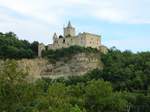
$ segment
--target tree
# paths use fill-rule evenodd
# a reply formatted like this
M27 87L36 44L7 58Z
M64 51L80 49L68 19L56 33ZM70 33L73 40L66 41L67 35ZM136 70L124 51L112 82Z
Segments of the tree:
M73 106L70 111L71 112L87 112L84 110L82 111L76 104L74 108Z
M20 92L24 92L22 91L17 90L22 88L19 87L22 86L25 82L25 77L27 74L22 72L22 70L18 70L17 67L17 63L13 60L8 60L5 62L3 62L2 66L1 64L0 75L0 110L2 111L11 112L15 112L15 110L19 107L17 106L20 102L21 104L22 97L21 99Z
M35 41L32 43L31 42L31 46L30 46L32 50L33 51L35 56L38 56L38 48L39 42Z
M17 34L12 33L14 32L11 32L7 33L4 34L2 32L0 35L0 58L9 59L16 59L29 58L33 58L37 56L38 46L38 42L33 42L32 44L30 43L26 40L19 40L16 35Z
M114 93L112 89L111 84L109 82L105 82L102 80L91 80L93 81L89 81L85 89L85 104L87 109L88 107L89 111L93 112L97 112L101 111L103 112L108 111L112 111L119 112L124 110L127 105L127 101L121 97L122 96L118 93Z

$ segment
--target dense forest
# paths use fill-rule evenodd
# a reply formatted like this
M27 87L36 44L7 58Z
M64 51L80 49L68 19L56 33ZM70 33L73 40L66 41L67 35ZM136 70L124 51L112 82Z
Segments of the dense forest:
M115 48L111 48L106 55L100 53L100 58L104 64L103 70L96 69L88 73L83 76L76 76L65 78L53 79L40 79L33 82L28 82L26 79L27 73L22 72L22 70L17 70L18 66L16 62L13 58L18 59L26 57L31 58L35 57L36 52L35 47L38 44L35 44L31 47L33 43L30 43L26 41L18 40L15 35L10 33L11 34L1 34L0 39L0 54L1 58L11 58L1 63L0 64L0 111L3 112L150 112L150 52L144 52L134 53L130 51L121 51ZM43 52L43 56L51 60L57 60L61 57L70 56L75 53L82 52L99 52L94 49L88 48L70 47L72 48L53 51L51 50L44 53ZM28 53L25 55L21 55L21 58L17 53L26 53L20 50L23 49L30 50L32 55L31 57L28 57ZM10 55L9 54L12 50L7 50L10 48L17 49L16 54ZM5 35L9 35L8 37L4 38ZM7 49L3 49L5 46Z
M7 33L0 33L0 58L3 59L9 58L10 59L15 59L28 58L32 58L37 57L38 42L36 41L32 43L30 43L26 40L19 40L16 35L17 34L12 33L14 32L11 32Z

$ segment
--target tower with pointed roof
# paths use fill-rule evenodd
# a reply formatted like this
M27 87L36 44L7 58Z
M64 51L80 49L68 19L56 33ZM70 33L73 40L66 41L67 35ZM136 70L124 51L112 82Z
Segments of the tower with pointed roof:
M68 26L64 28L64 37L74 37L75 35L75 29L76 28L72 27L70 20L68 23Z

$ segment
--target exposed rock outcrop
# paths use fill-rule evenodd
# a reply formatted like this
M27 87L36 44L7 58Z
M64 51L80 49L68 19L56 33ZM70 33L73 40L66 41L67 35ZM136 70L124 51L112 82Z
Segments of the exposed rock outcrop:
M22 70L28 71L30 76L32 76L34 78L39 78L44 77L55 78L69 76L79 75L83 75L88 72L96 68L100 68L101 69L103 68L103 64L102 63L99 55L92 53L88 54L84 53L80 53L71 57L71 59L66 60L68 61L61 59L60 61L56 61L56 63L50 63L48 60L40 58L34 59L27 59L19 60L18 62L20 67L24 69Z
M89 53L79 53L69 58L69 60L67 57L67 60L62 58L54 63L49 62L47 59L40 58L32 59L26 59L18 60L18 68L23 70L24 72L28 72L29 74L29 78L32 79L37 79L43 77L54 78L63 77L72 76L83 75L92 70L97 68L102 69L103 67L103 65L101 61L100 56L99 54ZM1 61L0 59L0 64L3 63L2 59Z

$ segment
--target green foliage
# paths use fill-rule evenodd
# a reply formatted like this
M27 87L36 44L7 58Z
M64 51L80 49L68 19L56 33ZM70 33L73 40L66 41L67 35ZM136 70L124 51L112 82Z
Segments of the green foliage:
M110 49L109 53L101 57L103 62L105 66L103 70L96 69L90 72L83 76L76 76L68 77L68 79L63 78L57 79L40 79L35 82L30 83L25 80L25 76L27 76L27 73L23 73L22 70L18 70L18 64L13 60L8 60L1 63L0 72L0 111L5 112L149 112L150 108L150 53L148 52L137 53L133 53L129 51L122 52L114 48ZM74 47L70 49L64 50L65 54L61 56L64 58L66 52L68 57L74 53L83 52L93 52L93 48L92 51L86 49L78 48ZM64 51L50 51L53 53L44 55L49 56L53 59L58 60L60 59L60 54ZM82 49L81 52L79 49Z
M76 104L75 107L72 107L70 112L87 112L84 110L82 111Z
M150 110L150 105L148 101L150 96L150 65L149 67L150 59L150 52L133 53L130 51L124 51L122 52L115 48L111 48L113 49L110 49L109 53L105 55L101 55L101 58L104 64L104 69L102 70L96 69L90 72L83 76L78 77L76 76L70 77L66 80L60 79L62 80L58 79L56 80L60 82L64 82L67 85L75 85L79 83L86 83L89 81L94 80L92 79L97 80L101 79L105 81L109 81L111 83L114 90L115 91L119 91L123 92L123 95L125 95L124 91L127 91L131 93L132 94L127 94L127 96L126 98L129 103L130 101L130 106L129 106L132 111L137 111L148 112L149 108ZM117 96L113 95L117 98L118 94L116 94ZM122 101L118 104L122 104L120 103L125 101ZM97 89L93 90L91 91L97 91L95 90ZM116 106L119 108L119 105ZM140 99L140 100L137 99L141 98ZM102 87L97 87L100 88ZM140 101L141 99L141 103Z
M107 110L116 110L116 112L120 110L122 110L127 103L126 99L123 97L117 92L113 92L113 90L110 83L102 80L95 80L89 81L86 83L79 83L75 85L67 85L64 83L55 81L51 81L40 79L33 83L30 83L26 82L25 77L27 74L22 72L22 70L18 70L17 67L17 63L14 61L9 60L3 63L2 66L0 74L0 110L3 112L3 111L8 112L93 112L98 111L96 112L103 111L107 106ZM118 107L120 108L115 108Z
M7 33L4 33L6 34L0 33L0 58L7 59L7 58L12 59L30 58L33 58L37 56L38 45L38 41L37 43L36 41L30 44L28 41L24 40L19 40L15 34L11 32Z
M88 47L88 48L77 46L72 46L68 48L64 48L55 50L51 50L43 51L43 55L42 53L43 57L49 58L48 59L52 62L56 62L54 61L61 60L62 59L66 61L76 54L81 53L98 53L98 50L93 48Z
M15 61L11 60L7 60L6 62L1 65L0 74L0 106L1 104L0 108L1 112L3 110L10 112L16 110L16 109L19 105L19 104L21 101L21 97L20 95L23 91L20 91L21 88L23 90L23 85L25 82L24 78L25 80L26 73L23 73L22 70L17 70L17 63Z
M122 52L118 50L111 50L107 55L103 56L102 61L103 61L105 66L103 71L101 74L102 78L105 80L111 81L114 85L115 88L119 90L126 90L126 89L130 91L139 91L144 90L142 91L147 91L150 85L149 81L150 81L149 75L150 77L150 68L149 64L150 60L150 52L146 52L138 53L135 54L129 51L126 51Z
M92 112L98 112L99 110L103 112L104 112L107 111L105 112L112 110L110 111L120 112L124 110L127 105L128 104L126 100L122 98L121 94L117 93L114 93L112 89L111 84L109 82L105 82L102 80L96 80L98 81L93 80L89 82L88 83L85 89L85 97L86 107L90 107L89 111Z
M148 94L150 86L150 64L149 66L150 60L150 52L133 53L130 51L126 51L122 52L116 49L110 49L109 53L105 55L101 55L101 58L104 65L104 69L102 70L96 69L90 72L83 76L79 77L69 77L69 80L64 81L68 84L75 84L78 82L86 82L93 79L102 79L106 81L110 81L112 84L114 89L120 91L120 90L122 91L127 90L131 92L141 92L145 94Z

